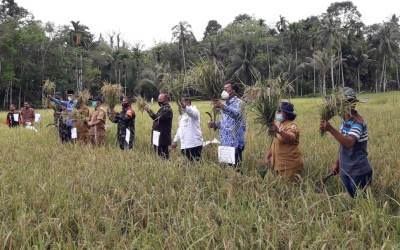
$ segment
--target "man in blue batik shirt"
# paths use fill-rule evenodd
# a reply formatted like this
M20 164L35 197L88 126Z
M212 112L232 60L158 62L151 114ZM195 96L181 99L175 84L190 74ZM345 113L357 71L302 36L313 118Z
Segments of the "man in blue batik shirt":
M355 91L349 87L345 87L343 90L345 104L350 109L342 116L343 122L338 132L328 121L322 120L320 124L320 128L330 133L340 144L339 157L337 161L332 165L331 170L334 174L339 173L342 183L351 197L355 197L358 190L364 191L372 181L372 175L373 171L368 158L367 144L368 142L368 131L367 126L364 120L355 109L356 105L359 101L356 97Z
M239 167L238 166L242 160L242 153L244 149L245 145L245 137L246 125L244 111L244 103L237 96L239 88L238 86L231 83L227 83L224 87L224 91L222 92L221 97L225 102L218 100L213 101L214 108L221 110L222 118L219 122L210 122L209 125L210 128L216 128L220 130L220 136L221 146L227 146L235 148L235 167Z
M76 101L74 97L74 93L71 89L70 91L67 91L67 101L62 101L64 100L57 99L51 96L49 96L50 101L60 106L65 108L67 112L67 118L65 122L66 128L67 132L68 130L68 135L66 139L66 141L70 141L71 139L71 131L73 127L73 119L71 118L71 114L76 105Z

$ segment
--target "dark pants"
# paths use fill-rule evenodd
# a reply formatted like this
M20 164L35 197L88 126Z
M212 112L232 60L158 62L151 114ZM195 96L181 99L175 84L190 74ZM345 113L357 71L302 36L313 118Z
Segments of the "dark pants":
M244 151L244 147L239 148L241 147L235 149L235 166L237 167L241 164L242 160L242 152Z
M202 146L192 148L184 149L181 150L182 154L184 154L188 160L193 161L199 161L201 157L202 147Z
M67 143L72 141L71 135L71 131L72 127L66 125L65 123L61 123L60 125L59 123L59 135L62 143Z
M227 164L231 167L236 168L237 171L240 172L241 172L240 168L241 164L243 157L242 159L242 154L244 150L244 147L238 147L240 148L235 148L235 164Z
M169 145L161 145L159 146L154 146L154 151L158 153L157 154L162 158L165 159L169 159Z
M368 173L360 176L349 176L345 174L341 173L340 176L342 182L347 191L353 199L356 195L358 190L365 190L365 189L372 181L372 171Z

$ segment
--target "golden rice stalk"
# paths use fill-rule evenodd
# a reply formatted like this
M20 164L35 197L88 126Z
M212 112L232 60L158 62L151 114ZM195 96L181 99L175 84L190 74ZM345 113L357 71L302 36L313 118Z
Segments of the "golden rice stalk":
M281 93L279 85L277 81L260 82L259 80L254 86L245 88L245 93L243 99L246 103L249 108L255 115L255 122L262 125L268 129L274 123L275 114L279 107L281 100ZM271 133L268 134L272 135Z
M106 82L104 82L104 84L102 88L101 87L101 92L104 99L104 102L108 105L110 109L113 109L119 102L122 95L122 86L119 84L113 84Z
M338 89L333 91L331 95L328 95L323 98L322 104L320 110L320 119L323 120L327 121L331 120L334 116L338 115L340 116L344 116L344 114L349 113L351 107L345 100L342 87ZM324 136L326 131L322 130L320 130L321 137L322 136Z
M43 94L41 95L43 96L42 101L42 106L45 108L49 108L50 106L49 100L47 99L47 95L53 95L56 89L56 84L48 79L44 82L42 89Z
M46 95L50 95L54 94L55 90L56 90L56 86L54 82L53 82L48 79L47 79L44 84L43 87L43 93Z
M221 92L223 88L225 79L224 70L222 64L216 61L212 60L203 60L191 69L190 76L194 83L197 85L200 92L212 100L219 99Z
M141 96L137 96L136 99L137 109L141 112L143 113L144 112L144 108L148 105L146 100L142 97Z
M91 96L89 91L85 89L86 90L81 91L78 96L77 101L77 106L80 107L84 105L88 105L87 104Z

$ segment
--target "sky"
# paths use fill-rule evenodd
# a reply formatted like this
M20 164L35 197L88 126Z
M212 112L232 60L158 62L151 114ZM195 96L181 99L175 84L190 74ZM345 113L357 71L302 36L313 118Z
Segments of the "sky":
M313 15L318 15L324 12L333 1L321 0L278 0L272 1L262 0L157 0L49 0L15 0L19 5L27 9L39 20L45 23L50 21L56 25L69 24L71 20L78 21L89 27L90 31L98 37L101 32L104 37L113 32L121 33L121 37L130 44L141 43L145 48L149 48L158 42L171 42L172 35L171 28L181 21L187 21L192 26L192 30L198 40L202 39L205 28L209 20L215 19L224 27L232 21L239 14L246 13L252 16L266 20L266 24L273 25L278 21L280 15L284 16L289 22L297 21ZM393 14L400 15L400 0L381 0L377 1L365 0L352 0L361 13L363 22L367 24L378 23L388 19Z

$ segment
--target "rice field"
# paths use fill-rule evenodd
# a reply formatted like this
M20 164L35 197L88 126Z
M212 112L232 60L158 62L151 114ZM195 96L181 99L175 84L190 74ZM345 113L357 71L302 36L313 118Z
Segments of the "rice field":
M364 94L362 98L368 98L368 103L359 105L359 111L369 125L369 158L374 169L374 180L366 198L360 197L353 200L347 197L337 177L330 179L325 186L323 194L315 192L316 186L328 172L328 168L337 156L338 145L330 135L321 137L319 131L319 98L293 99L298 116L296 121L301 131L301 147L305 161L305 171L300 184L291 184L269 172L263 180L258 176L257 163L269 144L267 135L253 120L251 112L247 118L247 144L244 154L243 175L217 165L216 146L205 147L202 162L195 165L189 165L178 151L172 151L172 160L164 161L155 156L150 145L151 120L145 113L137 112L136 125L136 140L134 150L123 152L115 145L116 124L107 123L107 146L98 148L78 145L60 145L54 127L46 128L46 124L51 123L53 113L49 110L39 110L43 117L38 133L25 129L8 129L4 124L0 124L0 246L4 249L352 249L400 249L400 157L398 149L400 138L400 91L383 94ZM207 117L204 112L211 110L209 102L197 102L196 106L201 110L203 131L206 141L218 137L217 133L207 128ZM178 113L174 106L174 133L176 129ZM332 122L338 127L340 119L334 118ZM1 112L0 119L5 120L5 113Z

